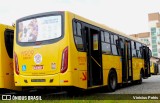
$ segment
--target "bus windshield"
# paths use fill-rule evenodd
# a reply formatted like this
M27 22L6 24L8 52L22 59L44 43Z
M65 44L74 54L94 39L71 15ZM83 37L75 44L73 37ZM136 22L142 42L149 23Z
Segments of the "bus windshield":
M33 42L49 40L54 39L61 37L62 33L62 20L61 15L56 15L52 16L47 16L35 18L24 20L19 22L18 25L17 33L18 37L18 42Z

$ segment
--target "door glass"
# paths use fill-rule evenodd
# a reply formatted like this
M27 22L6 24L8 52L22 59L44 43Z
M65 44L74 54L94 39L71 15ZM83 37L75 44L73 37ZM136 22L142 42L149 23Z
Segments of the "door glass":
M98 50L98 34L93 34L93 50Z

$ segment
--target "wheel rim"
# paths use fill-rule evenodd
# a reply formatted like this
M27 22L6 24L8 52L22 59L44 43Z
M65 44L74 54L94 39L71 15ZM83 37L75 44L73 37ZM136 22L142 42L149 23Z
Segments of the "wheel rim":
M110 77L110 85L112 89L115 89L116 85L116 79L114 74L113 73Z

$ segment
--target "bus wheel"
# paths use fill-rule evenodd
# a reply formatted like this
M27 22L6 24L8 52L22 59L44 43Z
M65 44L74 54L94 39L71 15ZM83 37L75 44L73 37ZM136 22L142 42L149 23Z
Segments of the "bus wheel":
M108 81L108 89L110 92L114 92L116 90L117 84L117 76L115 71L111 70L109 74Z

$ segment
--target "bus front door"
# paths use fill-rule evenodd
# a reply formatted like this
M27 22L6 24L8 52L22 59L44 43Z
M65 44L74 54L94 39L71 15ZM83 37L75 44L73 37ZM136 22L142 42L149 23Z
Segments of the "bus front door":
M151 76L150 71L150 54L151 56L149 47L143 46L142 49L142 54L144 59L144 63L145 73L144 77L150 77Z
M102 62L101 47L100 43L101 43L99 39L100 39L99 31L98 28L93 27L89 26L85 26L84 28L84 32L86 40L85 42L86 42L87 59L88 65L87 71L88 73L88 80L87 84L89 88L90 87L98 85L102 85L103 81L102 70Z
M130 42L123 39L121 37L119 41L120 41L121 54L122 68L122 79L123 83L128 83L128 81L132 81L133 79L132 63L132 59L131 50Z

